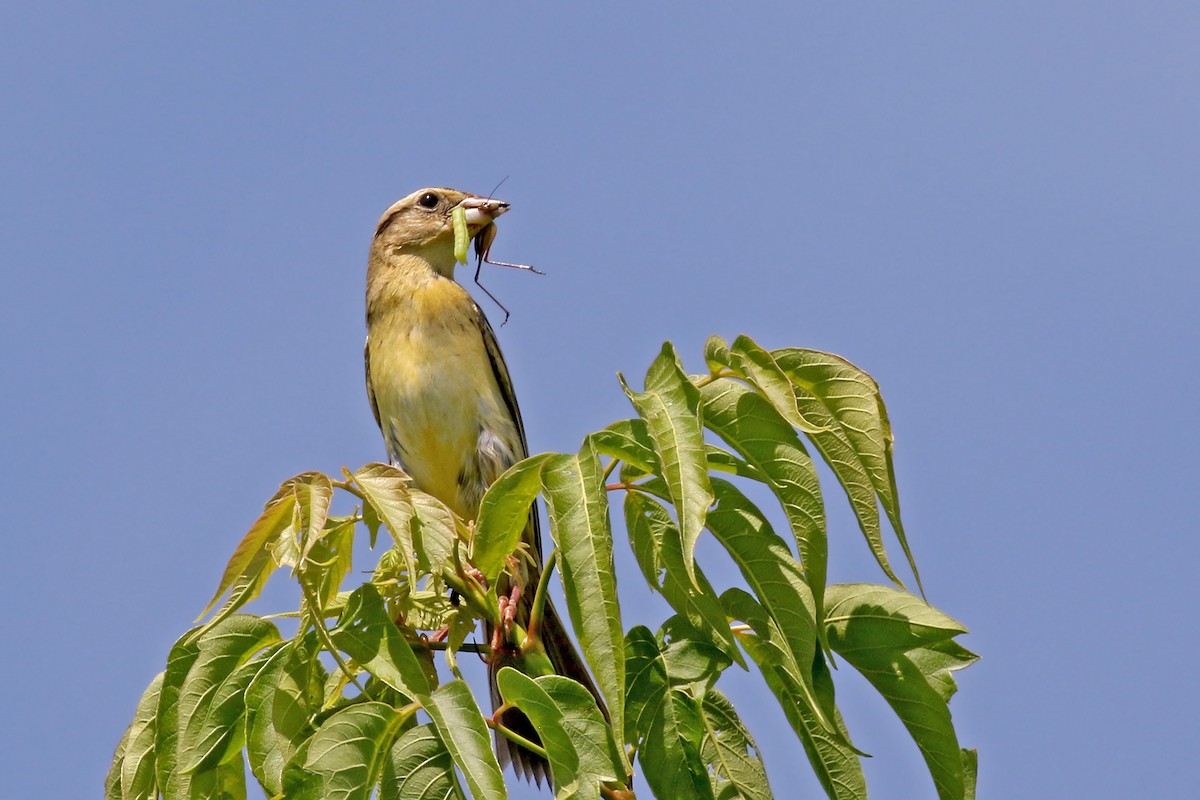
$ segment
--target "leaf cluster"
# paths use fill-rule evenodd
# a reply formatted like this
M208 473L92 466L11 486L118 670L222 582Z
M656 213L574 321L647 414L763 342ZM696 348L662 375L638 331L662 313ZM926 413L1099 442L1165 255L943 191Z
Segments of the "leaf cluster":
M729 344L714 336L705 347L706 375L686 375L671 344L665 344L638 391L620 380L637 414L586 437L577 453L536 455L517 464L490 487L475 521L463 520L392 466L374 463L339 477L306 472L284 481L232 555L201 625L181 637L141 699L115 754L105 787L107 798L245 798L246 769L272 798L504 798L507 790L490 739L502 735L548 758L556 798L633 798L637 790L661 798L764 800L773 796L760 751L738 711L717 685L731 666L759 671L829 798L866 798L861 756L837 708L833 676L842 661L863 674L910 731L942 800L974 798L975 751L960 749L948 708L956 672L976 658L954 640L966 628L905 589L887 557L882 520L887 518L918 586L921 580L900 519L888 418L877 386L867 373L835 355L793 348L767 351L743 335ZM532 742L479 709L460 671L460 654L489 656L489 645L466 643L480 621L501 624L496 585L519 580L533 554L522 541L532 503L545 498L553 544L535 596L557 567L575 634L607 707L603 711L585 688L537 659L537 599L528 632L515 625L507 643L523 657L497 674L501 698L526 714L541 741ZM890 584L832 584L827 582L828 536L822 495L810 447L827 464L849 501L866 542ZM629 544L644 578L675 612L657 629L623 626L614 565L610 495L619 495ZM302 591L293 634L284 636L276 621L242 611L279 568L287 568ZM717 590L695 553L706 530L736 567L742 582ZM384 532L387 544L368 582L345 588L355 535L365 531L373 547ZM785 536L740 487L763 485L780 507ZM337 494L352 496L356 508L342 517L331 513Z

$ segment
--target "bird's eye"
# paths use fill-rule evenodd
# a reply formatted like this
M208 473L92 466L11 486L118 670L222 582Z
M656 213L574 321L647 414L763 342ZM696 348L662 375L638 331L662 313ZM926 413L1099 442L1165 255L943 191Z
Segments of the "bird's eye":
M438 196L433 193L426 193L419 198L418 203L423 207L429 209L435 208L438 204L439 200Z

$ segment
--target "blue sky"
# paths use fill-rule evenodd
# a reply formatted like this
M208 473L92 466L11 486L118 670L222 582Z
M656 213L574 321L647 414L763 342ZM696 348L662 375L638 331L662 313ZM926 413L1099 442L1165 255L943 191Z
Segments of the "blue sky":
M1197 743L1194 517L1200 228L1200 12L1190 3L821 4L528 7L276 4L9 4L0 9L0 248L4 278L0 407L3 499L9 518L4 649L6 797L93 797L139 694L208 597L232 548L279 481L301 470L351 468L384 455L362 388L363 278L372 224L393 200L430 183L485 193L507 176L499 196L511 202L494 254L544 268L546 278L497 270L486 281L513 313L500 333L535 451L574 449L584 434L631 413L614 372L639 378L665 338L673 340L694 371L709 333L836 351L867 369L881 382L893 423L902 510L931 601L972 628L964 642L984 658L963 674L952 706L963 744L979 747L981 798L1186 797ZM889 711L843 668L839 696L878 799L933 796L918 754ZM777 796L820 796L798 746L752 675L730 687L761 744ZM831 487L832 580L878 580L840 497ZM626 622L655 622L649 605L629 602ZM294 602L281 585L260 609Z

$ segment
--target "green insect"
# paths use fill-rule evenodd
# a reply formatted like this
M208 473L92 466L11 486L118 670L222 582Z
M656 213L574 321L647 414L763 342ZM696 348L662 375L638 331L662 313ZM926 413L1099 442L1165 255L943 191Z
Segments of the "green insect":
M462 206L457 206L451 210L451 217L455 239L454 252L456 261L463 264L467 263L467 256L470 239L466 217L466 211Z

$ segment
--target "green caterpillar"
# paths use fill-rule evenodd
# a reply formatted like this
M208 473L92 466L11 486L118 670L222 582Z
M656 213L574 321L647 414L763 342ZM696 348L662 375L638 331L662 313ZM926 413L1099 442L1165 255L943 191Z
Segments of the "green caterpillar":
M451 216L455 238L454 253L457 262L463 264L467 263L467 254L470 241L465 209L460 206L455 206L451 212Z

